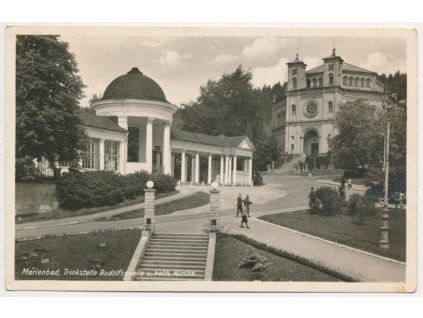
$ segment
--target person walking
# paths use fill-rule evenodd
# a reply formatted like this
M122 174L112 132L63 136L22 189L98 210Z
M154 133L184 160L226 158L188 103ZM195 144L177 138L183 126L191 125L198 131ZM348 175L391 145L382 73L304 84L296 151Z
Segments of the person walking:
M248 217L250 217L250 206L252 203L249 198L249 195L246 195L246 197L243 201L245 209L246 214L247 212Z
M348 190L351 190L352 186L352 181L350 177L347 182L348 182Z
M237 210L236 217L239 217L240 212L242 215L243 207L242 208L243 201L242 196L240 192L237 198Z
M246 227L249 228L248 223L248 219L247 214L245 210L244 209L241 213L241 218L242 216L241 222L241 226L239 227L243 228L244 227L243 225L245 222Z

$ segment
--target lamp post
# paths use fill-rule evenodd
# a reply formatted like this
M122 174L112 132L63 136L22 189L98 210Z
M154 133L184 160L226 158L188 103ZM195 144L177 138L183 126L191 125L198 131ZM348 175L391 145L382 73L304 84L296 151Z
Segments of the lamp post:
M385 152L384 164L385 168L384 170L385 174L384 197L384 205L382 217L382 226L380 227L381 231L381 238L379 242L379 247L385 249L390 249L389 234L389 220L388 197L389 185L388 187L389 181L389 153L390 127L389 110L393 108L387 100L387 107L386 105L387 115L387 126L385 148L384 154Z

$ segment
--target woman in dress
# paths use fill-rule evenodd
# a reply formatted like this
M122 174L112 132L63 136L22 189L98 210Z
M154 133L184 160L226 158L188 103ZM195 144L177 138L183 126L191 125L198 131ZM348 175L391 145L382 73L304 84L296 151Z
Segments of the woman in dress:
M249 198L249 195L246 195L245 199L243 201L246 213L248 216L249 218L250 216L250 206L252 203Z

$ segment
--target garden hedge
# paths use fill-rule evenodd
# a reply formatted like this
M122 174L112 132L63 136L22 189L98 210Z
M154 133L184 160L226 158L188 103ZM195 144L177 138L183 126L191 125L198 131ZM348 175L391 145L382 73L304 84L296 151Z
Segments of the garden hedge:
M57 185L57 194L59 206L65 209L72 210L77 210L83 208L88 208L106 206L113 206L127 200L133 199L143 194L146 182L150 180L154 181L157 193L162 193L175 191L176 181L173 177L161 174L152 174L142 171L127 175L122 175L109 171L89 171L91 172L77 173L72 172L63 174Z

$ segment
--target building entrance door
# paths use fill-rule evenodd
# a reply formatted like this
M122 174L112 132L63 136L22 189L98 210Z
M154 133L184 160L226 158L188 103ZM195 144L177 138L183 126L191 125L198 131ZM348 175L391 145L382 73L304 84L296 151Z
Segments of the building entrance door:
M317 143L312 143L311 146L311 156L316 157L318 156L319 152L319 144Z

